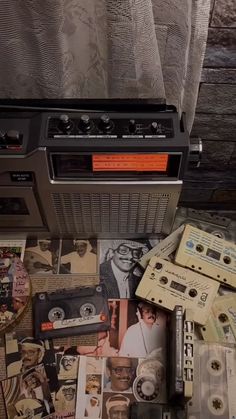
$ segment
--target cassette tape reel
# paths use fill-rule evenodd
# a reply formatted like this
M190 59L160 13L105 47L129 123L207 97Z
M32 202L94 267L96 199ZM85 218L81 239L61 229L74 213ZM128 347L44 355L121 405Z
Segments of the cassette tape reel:
M215 281L202 275L194 273L191 270L183 268L163 259L154 256L149 262L149 264L136 290L136 296L170 310L173 311L176 305L180 305L186 308L193 310L194 314L193 320L201 325L205 324L209 315L212 304L217 294L219 284Z
M103 285L98 285L94 287L83 287L69 290L61 290L50 294L45 292L36 294L34 298L34 311L35 333L35 337L42 339L69 336L90 333L107 330L110 325L109 312L106 293L105 289Z
M209 344L200 341L196 342L196 349L194 361L195 363L195 375L193 397L188 406L188 417L192 419L212 419L216 418L227 419L231 419L235 417L236 413L235 392L236 378L235 371L236 351L235 347L224 346L219 344Z
M188 225L186 225L182 238L175 256L175 262L180 265L191 269L197 272L200 272L231 287L236 288L236 245L221 239L203 231Z
M221 342L230 343L236 343L236 294L231 293L231 294L220 296L216 298L213 304L210 315L208 319L206 324L201 328L201 332L204 340L209 341Z

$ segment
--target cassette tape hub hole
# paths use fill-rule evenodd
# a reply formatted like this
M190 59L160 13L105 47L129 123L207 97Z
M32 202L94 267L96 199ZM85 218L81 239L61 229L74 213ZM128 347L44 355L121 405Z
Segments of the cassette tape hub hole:
M53 307L48 313L48 317L49 321L53 323L54 322L60 320L64 320L65 318L65 311L60 307Z
M162 276L159 281L160 283L164 285L168 283L168 278L164 276Z
M218 317L219 321L223 323L230 321L229 320L228 316L224 313L221 313Z
M221 365L219 361L217 360L215 360L211 362L211 367L213 371L220 371L221 367Z
M196 250L200 253L204 251L204 247L200 244L199 243L196 247Z
M156 270L161 271L163 266L161 263L156 263L155 268Z
M80 310L79 311L82 318L85 318L93 316L96 314L96 308L94 304L90 303L84 303L80 308Z
M195 298L196 297L198 293L196 289L190 289L189 293L190 297Z
M228 256L224 256L223 260L225 264L230 264L231 262L231 258Z

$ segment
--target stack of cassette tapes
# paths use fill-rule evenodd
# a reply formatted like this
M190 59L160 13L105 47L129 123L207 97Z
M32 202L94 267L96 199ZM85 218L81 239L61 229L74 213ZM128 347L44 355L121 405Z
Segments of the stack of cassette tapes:
M236 246L234 242L236 237L236 223L226 218L206 213L188 209L179 209L172 233L154 247L140 259L139 264L144 273L136 291L136 296L171 312L175 313L176 321L174 328L175 334L171 333L172 337L178 335L177 330L183 330L178 314L181 307L185 313L186 319L190 310L192 322L186 322L190 336L185 334L181 344L185 346L179 346L180 341L177 337L171 348L169 369L168 374L172 376L169 389L171 400L173 391L174 399L183 385L186 389L184 393L185 397L192 399L188 403L188 419L211 419L218 417L225 419L231 419L236 417L236 405L232 395L235 388L236 366L235 358L236 348L236 278ZM184 379L179 381L182 372L184 372ZM185 368L180 368L181 363L185 363ZM193 321L195 331L193 337Z

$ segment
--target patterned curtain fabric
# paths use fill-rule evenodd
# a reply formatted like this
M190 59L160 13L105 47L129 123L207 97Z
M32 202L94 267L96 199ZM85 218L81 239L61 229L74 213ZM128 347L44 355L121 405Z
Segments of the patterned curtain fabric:
M192 127L207 36L210 0L0 0L0 98L106 98L110 97L129 98L166 98L167 103L176 105L179 112L186 111L188 128Z

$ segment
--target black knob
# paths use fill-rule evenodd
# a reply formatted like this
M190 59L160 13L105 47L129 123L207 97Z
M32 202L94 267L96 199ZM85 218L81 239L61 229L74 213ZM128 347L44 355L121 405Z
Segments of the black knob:
M156 134L158 131L158 123L156 122L152 122L151 126L151 130L153 134Z
M22 136L19 131L15 130L9 130L5 135L5 137L6 145L10 145L15 146L22 145Z
M91 126L91 123L89 115L83 114L80 119L80 122L79 127L81 130L86 132L86 131L90 130Z
M105 114L103 114L100 119L100 125L102 130L105 131L109 131L111 127L111 123L109 115Z
M72 122L69 117L68 115L64 114L63 113L60 117L60 119L59 128L64 132L69 132L72 127Z
M136 121L132 119L129 121L129 132L132 134L136 133L136 129L137 129L136 125Z

